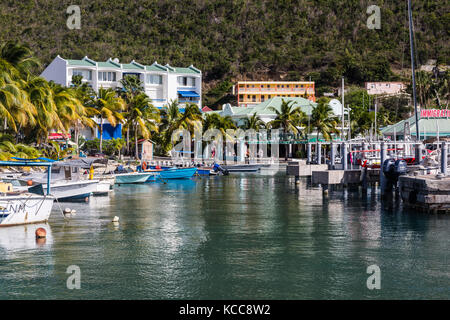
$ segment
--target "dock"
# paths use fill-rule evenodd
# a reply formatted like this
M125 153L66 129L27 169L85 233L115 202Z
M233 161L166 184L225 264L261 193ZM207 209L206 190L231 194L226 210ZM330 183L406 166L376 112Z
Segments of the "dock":
M450 213L450 176L442 176L438 174L435 175L400 176L399 183L400 194L405 206L427 212L434 213Z

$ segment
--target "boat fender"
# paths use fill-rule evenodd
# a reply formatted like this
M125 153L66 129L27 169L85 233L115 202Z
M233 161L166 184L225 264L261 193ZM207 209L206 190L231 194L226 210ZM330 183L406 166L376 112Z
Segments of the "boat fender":
M142 164L142 171L145 171L147 168L147 163L144 161Z

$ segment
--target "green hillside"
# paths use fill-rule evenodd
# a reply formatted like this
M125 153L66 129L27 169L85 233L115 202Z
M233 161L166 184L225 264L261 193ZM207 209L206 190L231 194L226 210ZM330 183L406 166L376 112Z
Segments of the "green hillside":
M2 0L0 4L0 41L15 40L29 45L45 67L57 54L67 58L81 58L86 55L95 60L105 60L110 57L119 57L121 61L127 62L133 59L142 63L160 62L178 66L194 65L204 72L205 104L212 105L225 101L232 81L238 79L311 79L317 82L319 91L338 84L338 80L343 73L350 83L361 84L365 81L399 79L398 74L391 71L409 68L409 45L406 1L394 0L379 1L351 0L261 0L249 1L227 0L194 0L190 1L172 0L151 1L139 0L96 1L90 0L66 1L42 0ZM450 18L450 0L413 0L418 65L432 58L443 64L450 64L449 34ZM68 30L66 8L73 3L81 6L81 30ZM377 3L381 8L381 30L371 30L367 28L367 6Z

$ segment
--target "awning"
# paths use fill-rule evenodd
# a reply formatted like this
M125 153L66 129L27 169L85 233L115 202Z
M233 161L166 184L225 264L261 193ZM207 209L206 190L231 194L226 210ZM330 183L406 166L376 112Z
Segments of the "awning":
M200 97L199 94L194 91L178 91L178 95L179 94L183 97Z

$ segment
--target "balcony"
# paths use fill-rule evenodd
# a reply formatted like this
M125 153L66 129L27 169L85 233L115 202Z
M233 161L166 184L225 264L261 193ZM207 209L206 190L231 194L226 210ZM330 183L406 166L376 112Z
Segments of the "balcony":
M248 93L250 94L254 93L263 94L284 93L301 94L311 94L309 95L315 94L315 92L314 88L238 88L238 93L240 94L244 94Z

